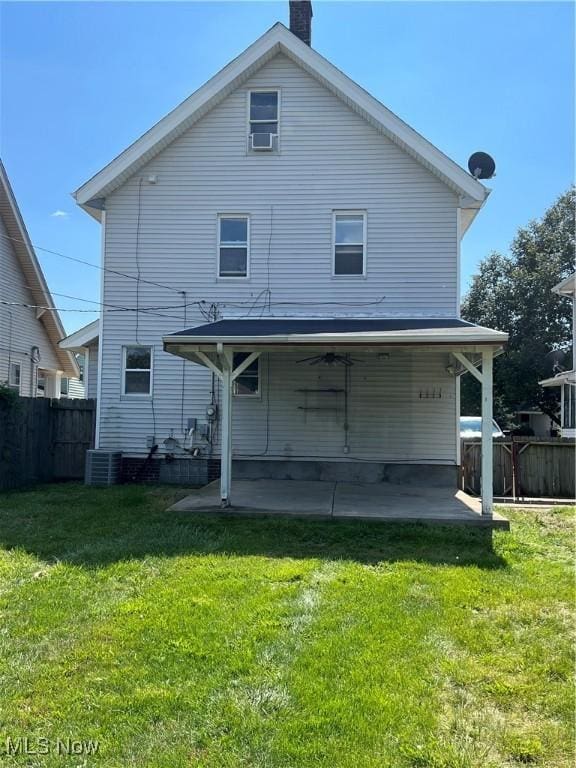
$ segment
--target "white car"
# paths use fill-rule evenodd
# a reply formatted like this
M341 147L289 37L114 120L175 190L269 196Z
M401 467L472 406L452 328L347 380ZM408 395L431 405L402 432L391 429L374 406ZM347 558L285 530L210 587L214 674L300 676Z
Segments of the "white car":
M482 418L478 416L460 416L460 437L464 438L481 437L482 423ZM496 421L492 420L493 427L492 434L493 438L501 438L505 436Z

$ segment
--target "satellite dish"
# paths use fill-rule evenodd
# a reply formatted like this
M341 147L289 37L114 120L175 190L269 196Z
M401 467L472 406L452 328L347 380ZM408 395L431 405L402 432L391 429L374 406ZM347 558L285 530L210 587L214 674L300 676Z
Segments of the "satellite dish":
M491 156L483 152L475 152L470 157L468 163L468 169L472 176L477 179L491 179L495 174L495 162Z

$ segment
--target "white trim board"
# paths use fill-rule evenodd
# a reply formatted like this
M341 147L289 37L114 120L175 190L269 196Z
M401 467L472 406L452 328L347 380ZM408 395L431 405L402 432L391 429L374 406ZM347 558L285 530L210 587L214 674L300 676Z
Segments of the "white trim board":
M98 220L101 216L102 200L134 174L148 161L179 136L277 54L283 53L324 85L377 129L432 172L461 197L460 204L468 213L462 225L465 230L489 194L489 190L332 64L290 32L282 23L275 25L171 112L163 118L74 193L77 203Z
M76 351L81 348L84 348L99 339L99 332L100 320L97 319L76 331L63 339L59 342L59 346L64 349Z
M255 336L232 336L168 335L163 337L164 345L212 345L221 344L232 345L303 344L317 345L358 344L457 344L461 343L466 345L485 344L498 346L504 344L509 339L507 334L478 326L473 327L400 331L373 331L342 333L274 334Z

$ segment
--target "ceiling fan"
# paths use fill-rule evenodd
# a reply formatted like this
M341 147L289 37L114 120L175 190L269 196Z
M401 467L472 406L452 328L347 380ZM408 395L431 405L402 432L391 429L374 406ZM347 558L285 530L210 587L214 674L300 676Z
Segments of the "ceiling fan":
M298 363L307 363L310 365L317 365L321 364L330 366L341 365L348 367L352 366L356 362L360 362L362 361L355 360L346 355L342 355L328 351L327 353L316 355L296 361Z

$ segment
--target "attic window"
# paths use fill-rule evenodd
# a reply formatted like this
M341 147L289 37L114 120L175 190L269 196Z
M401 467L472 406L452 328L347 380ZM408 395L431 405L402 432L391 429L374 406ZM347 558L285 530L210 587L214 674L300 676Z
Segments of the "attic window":
M277 143L279 123L279 92L275 90L258 90L249 92L249 146L252 151L270 151L277 148Z

